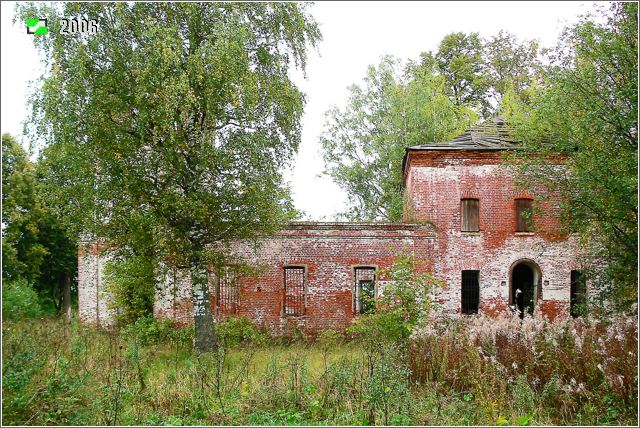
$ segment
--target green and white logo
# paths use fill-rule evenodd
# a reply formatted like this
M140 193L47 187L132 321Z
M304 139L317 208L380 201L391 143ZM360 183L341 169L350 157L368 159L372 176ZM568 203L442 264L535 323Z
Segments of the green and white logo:
M46 17L45 19L34 18L30 18L25 20L26 25L27 29L27 34L44 35L48 33L47 21Z

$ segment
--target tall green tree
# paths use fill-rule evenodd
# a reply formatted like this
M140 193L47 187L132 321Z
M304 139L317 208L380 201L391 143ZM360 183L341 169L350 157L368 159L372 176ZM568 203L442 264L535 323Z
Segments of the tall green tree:
M525 91L536 82L540 66L538 43L534 41L520 41L512 34L502 30L487 39L481 38L478 33L450 33L442 39L436 52L423 52L420 57L422 66L433 69L444 76L448 95L456 105L472 109L486 119L495 114L502 98L507 92L525 97L529 92Z
M51 67L33 101L35 127L55 149L49 153L60 167L65 198L85 231L105 238L111 247L126 247L131 240L140 240L143 233L153 242L157 256L190 270L195 317L195 347L200 353L217 347L207 285L207 262L225 251L229 240L254 237L274 230L293 213L288 189L284 186L280 169L290 161L298 146L304 97L288 77L290 64L305 68L307 47L321 39L318 27L304 4L286 3L66 3L52 7L23 5L18 16L48 16L50 25L48 37L33 38ZM60 17L85 17L98 21L98 33L71 36L59 34L58 22Z
M46 198L40 194L38 195L43 207L43 213L40 219L38 241L47 251L40 268L40 274L34 286L42 298L52 303L57 312L61 313L68 318L71 316L71 305L72 287L75 282L78 261L77 236L70 236L65 224L46 203Z
M576 25L566 29L557 47L550 52L550 65L544 72L542 85L530 91L531 99L526 103L520 97L507 96L502 106L506 116L517 127L528 149L518 158L521 182L527 186L542 186L563 197L563 223L569 232L576 233L608 262L607 296L624 308L637 300L638 153L637 114L638 79L638 12L636 3L614 3L608 12L601 11L599 16L586 16ZM531 152L565 156L566 168L560 169L538 160L542 157L527 156Z
M361 85L352 85L349 89L349 98L345 109L334 107L327 112L325 128L320 138L327 174L348 193L350 201L348 211L342 215L353 220L376 220L399 221L403 215L402 171L401 164L406 147L450 138L476 120L475 113L463 106L457 106L446 94L446 83L444 78L435 74L432 67L411 63L403 69L397 57L385 56L377 66L370 66Z
M39 278L42 263L48 251L39 241L39 228L43 212L42 208L37 197L33 165L30 161L27 153L11 134L2 134L2 260L3 264L2 275L4 281L25 278L31 285Z
M447 87L447 93L457 106L464 106L486 115L490 108L487 98L487 92L489 88L489 81L483 56L483 43L478 33L471 33L467 34L460 32L449 34L443 38L435 55L435 61L440 72L444 76Z
M3 280L12 280L23 278L38 292L40 299L47 302L67 315L70 315L71 285L77 269L77 245L69 236L61 221L47 203L49 199L43 190L40 164L29 161L27 153L10 134L3 134L3 153Z
M483 42L483 53L489 90L488 94L488 101L492 107L490 111L492 114L506 94L516 95L525 99L528 94L528 89L536 84L541 68L538 43L534 40L519 41L513 34L501 30L497 35L491 37Z

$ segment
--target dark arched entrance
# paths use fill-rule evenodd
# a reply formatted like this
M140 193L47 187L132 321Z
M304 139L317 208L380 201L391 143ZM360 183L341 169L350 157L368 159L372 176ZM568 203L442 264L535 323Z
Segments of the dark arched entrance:
M523 318L525 313L533 314L534 305L534 289L535 279L534 270L528 265L524 263L519 263L513 268L512 275L511 288L512 304L516 306L520 314L520 317Z

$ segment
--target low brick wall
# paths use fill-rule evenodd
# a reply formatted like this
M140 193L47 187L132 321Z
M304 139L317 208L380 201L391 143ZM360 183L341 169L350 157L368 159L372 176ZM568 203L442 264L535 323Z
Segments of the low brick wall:
M398 251L413 251L420 259L431 261L435 240L433 228L427 225L379 223L329 223L302 222L294 223L274 236L260 240L255 247L254 242L240 241L232 244L233 257L259 270L255 275L243 276L238 279L240 303L236 314L250 319L274 331L283 331L295 324L310 334L326 328L342 329L349 325L356 315L354 310L355 266L369 266L381 269L390 268ZM171 318L183 323L191 321L193 308L190 302L189 281L185 273L171 271L163 289L158 292L155 309L156 316ZM305 309L302 316L285 315L283 309L284 298L283 279L284 267L289 265L304 267L306 272ZM214 280L210 284L212 309L215 313ZM434 264L426 263L425 270Z

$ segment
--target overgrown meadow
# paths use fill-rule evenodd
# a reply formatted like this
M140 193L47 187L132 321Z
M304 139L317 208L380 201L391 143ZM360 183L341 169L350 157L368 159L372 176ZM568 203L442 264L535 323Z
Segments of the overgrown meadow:
M241 317L216 324L220 341L219 352L197 356L192 350L192 327L177 328L170 323L144 318L117 331L100 331L80 325L76 320L27 315L16 318L15 311L3 321L3 425L244 425L583 425L637 425L637 318L623 315L605 320L593 317L552 322L527 317L496 319L478 316L461 319L433 319L406 339L395 331L392 312L362 316L347 332L327 331L317 337L307 337L296 329L289 335L273 337Z

